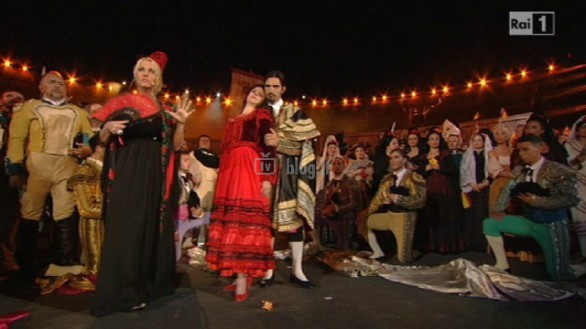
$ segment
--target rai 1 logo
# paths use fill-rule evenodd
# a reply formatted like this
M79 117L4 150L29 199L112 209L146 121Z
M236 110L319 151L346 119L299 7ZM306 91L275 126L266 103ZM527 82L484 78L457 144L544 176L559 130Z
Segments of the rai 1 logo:
M255 161L255 171L257 174L268 175L272 175L275 173L276 167L276 160L272 155L272 153L268 152L266 153L260 152L260 158L256 158Z
M555 35L555 12L509 12L509 35L524 36L551 36Z

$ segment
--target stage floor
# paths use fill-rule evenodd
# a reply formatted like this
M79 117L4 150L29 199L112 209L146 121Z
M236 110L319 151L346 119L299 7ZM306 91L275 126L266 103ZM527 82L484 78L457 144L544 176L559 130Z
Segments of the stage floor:
M24 310L31 311L31 316L13 325L12 329L27 328L104 328L108 329L127 328L271 328L317 328L321 329L334 328L451 328L532 328L577 328L585 325L586 301L578 296L561 301L533 303L504 302L437 293L388 281L380 277L350 278L332 270L324 264L312 258L305 264L306 272L319 287L311 290L299 288L288 283L289 271L287 261L279 261L275 284L267 288L254 286L249 300L243 303L234 303L231 294L221 289L229 282L197 267L179 264L177 279L178 287L174 295L159 299L140 312L115 314L102 318L95 318L89 313L92 293L70 296L56 293L40 296L36 290L0 284L0 314ZM493 261L489 255L472 252L457 255L427 254L413 265L441 265L461 256L480 264ZM543 280L546 276L543 264L529 264L511 260L513 274ZM261 300L268 300L274 303L274 310L268 311L261 308ZM560 283L569 288L577 288L576 283Z

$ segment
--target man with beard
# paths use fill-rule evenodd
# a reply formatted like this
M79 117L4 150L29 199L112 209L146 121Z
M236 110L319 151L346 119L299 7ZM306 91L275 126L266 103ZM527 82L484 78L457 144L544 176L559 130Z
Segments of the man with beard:
M73 193L66 188L67 180L72 176L78 165L78 157L87 157L91 152L89 146L82 144L93 135L89 118L87 112L68 102L65 81L59 72L51 71L42 77L39 86L42 98L37 100L31 100L15 111L10 126L10 134L7 157L7 171L11 187L20 188L24 183L25 164L28 175L26 186L21 202L21 219L17 236L17 245L16 258L20 266L21 278L33 279L36 274L33 262L40 221L47 196L51 194L53 206L53 217L57 225L57 265L67 266L75 264L75 254L77 250L78 231L77 222L74 213L75 202Z
M265 135L264 141L266 145L277 147L277 167L280 171L273 204L273 227L279 232L287 232L292 253L292 272L290 276L290 282L304 288L311 288L315 285L307 278L302 268L304 236L304 228L314 230L315 197L314 193L316 168L312 140L320 135L314 123L302 110L290 103L285 104L281 96L286 90L285 78L283 73L279 71L272 71L265 76L265 94L275 119L276 130L271 129L271 133ZM267 279L272 279L272 274L269 270ZM261 285L267 280L262 280Z

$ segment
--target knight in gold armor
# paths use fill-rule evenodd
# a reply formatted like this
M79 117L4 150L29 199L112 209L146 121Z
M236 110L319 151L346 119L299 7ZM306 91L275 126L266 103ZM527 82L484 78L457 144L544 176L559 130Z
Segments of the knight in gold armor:
M104 225L102 217L103 194L101 188L101 179L105 147L99 143L99 137L96 135L89 140L89 144L93 152L91 156L82 164L78 167L73 176L68 180L67 185L68 189L73 191L80 218L79 228L81 252L81 262L85 267L84 275L97 275L99 266L104 233Z
M369 245L373 251L372 259L383 257L383 252L377 241L373 230L383 230L392 231L397 241L397 258L402 263L412 262L412 243L415 230L417 210L425 205L426 195L426 187L425 180L417 173L406 168L407 158L403 150L397 149L390 153L390 165L392 173L384 177L375 196L372 200L368 209L369 216L367 221Z
M10 126L10 135L7 154L7 169L10 185L16 188L24 185L24 167L28 173L25 190L21 203L21 220L17 237L17 246L16 257L21 267L21 277L32 279L36 274L33 262L40 221L47 197L50 193L53 204L53 218L57 225L57 265L69 266L75 263L76 242L78 238L77 222L73 215L75 204L73 193L66 188L67 181L78 167L78 157L84 157L90 154L90 147L84 144L93 134L88 113L76 106L69 104L64 79L58 72L52 71L42 76L39 87L43 99L29 101L15 111Z

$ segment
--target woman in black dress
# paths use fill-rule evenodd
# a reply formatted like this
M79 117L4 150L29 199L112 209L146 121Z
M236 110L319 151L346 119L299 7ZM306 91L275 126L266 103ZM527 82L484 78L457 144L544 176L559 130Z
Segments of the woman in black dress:
M464 217L459 186L459 169L455 164L450 153L445 149L440 131L432 129L428 136L429 151L420 156L421 164L418 171L425 178L427 187L427 197L426 206L421 210L417 222L415 238L416 246L423 251L434 251L440 253L457 253L465 250L464 237Z
M162 87L162 73L168 58L163 52L156 52L147 57L139 59L134 68L134 77L136 85L136 93L123 95L108 102L94 117L105 123L100 133L101 140L108 145L104 166L103 184L105 200L104 210L105 232L102 260L92 312L98 317L119 311L139 310L145 307L147 303L160 296L174 293L175 262L172 213L177 203L172 196L177 174L176 152L185 138L183 124L192 111L188 111L191 102L185 100L175 112L163 107L156 98Z

